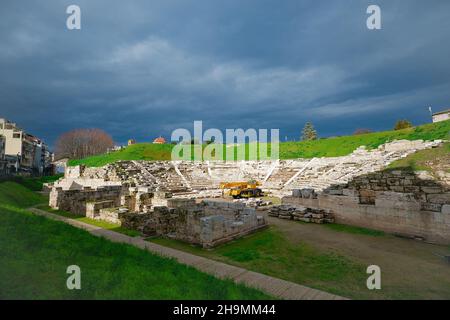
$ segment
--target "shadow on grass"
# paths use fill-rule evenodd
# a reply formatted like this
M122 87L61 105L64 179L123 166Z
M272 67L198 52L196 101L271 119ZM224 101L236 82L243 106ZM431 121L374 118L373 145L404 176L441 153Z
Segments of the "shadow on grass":
M357 234L370 236L377 237L381 237L386 235L385 232L366 228L352 226L339 224L324 224L323 226L331 230L339 232L343 232L351 234Z
M112 231L127 235L133 237L141 236L138 231L129 229L123 227L118 224L97 220L78 215L65 211L52 209L52 208L45 204L37 205L36 208L55 214L68 218L83 222L88 224Z
M162 238L151 238L146 240L165 246L241 267L250 270L329 292L348 297L357 298L365 297L369 298L365 284L365 267L349 258L331 251L322 250L303 242L299 243L291 241L286 237L274 226L269 228L208 250L172 239Z

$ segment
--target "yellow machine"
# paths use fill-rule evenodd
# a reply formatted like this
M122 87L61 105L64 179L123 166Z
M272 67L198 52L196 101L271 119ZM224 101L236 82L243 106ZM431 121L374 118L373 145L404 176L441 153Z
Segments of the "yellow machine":
M248 182L239 182L221 183L220 186L221 189L229 189L228 195L236 199L239 198L245 198L258 197L263 196L262 190L257 187L261 185L258 181L252 181Z

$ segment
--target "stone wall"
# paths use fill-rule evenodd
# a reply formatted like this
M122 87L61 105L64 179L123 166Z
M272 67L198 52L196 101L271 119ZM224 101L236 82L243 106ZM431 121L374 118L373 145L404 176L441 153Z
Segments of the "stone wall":
M303 197L302 192L296 191L290 196L282 199L282 204L298 205L331 210L337 223L366 227L410 237L420 238L430 242L450 244L450 189L448 185L440 183L425 173L415 173L409 170L389 170L369 174L358 177L346 184L332 186L316 196Z
M109 186L96 189L86 188L79 190L64 190L60 187L55 187L50 191L49 202L50 207L59 210L68 211L72 213L86 216L88 203L93 202L101 202L110 200L114 206L119 206L121 190L123 189L119 186ZM94 210L91 205L91 212L95 211Z

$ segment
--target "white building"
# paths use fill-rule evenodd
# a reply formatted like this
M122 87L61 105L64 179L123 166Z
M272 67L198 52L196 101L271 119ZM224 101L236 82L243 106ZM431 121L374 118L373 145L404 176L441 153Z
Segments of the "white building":
M22 154L22 142L24 131L19 128L14 123L0 117L0 135L2 135L6 138L5 154L10 156L14 155L16 156Z
M448 109L443 111L437 112L432 114L433 123L439 122L442 121L449 120L450 118L450 109Z
M5 140L4 152L10 171L23 171L33 173L42 174L48 167L51 161L51 155L46 145L38 138L32 135L28 134L14 123L0 117L0 135L4 136Z

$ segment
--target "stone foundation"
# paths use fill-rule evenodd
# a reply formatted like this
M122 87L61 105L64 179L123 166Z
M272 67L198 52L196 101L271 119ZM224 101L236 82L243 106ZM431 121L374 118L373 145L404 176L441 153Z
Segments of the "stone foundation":
M425 173L415 173L408 170L395 170L391 171L383 171L358 177L354 179L347 184L330 187L316 197L302 197L302 192L294 191L292 196L283 198L282 203L287 205L302 206L331 210L337 223L370 228L409 237L423 239L430 242L445 244L450 244L450 187L433 179Z
M118 186L110 186L108 187L101 187L94 189L87 187L80 190L64 190L60 187L56 188L57 187L52 188L49 198L49 205L54 209L61 210L84 216L89 215L94 216L96 211L98 211L101 205L95 205L96 202L102 202L109 201L108 203L112 206L119 206L121 191L122 193L122 187ZM89 213L87 212L89 207Z
M227 202L205 201L198 203L194 200L180 199L172 199L168 201L168 206L164 206L154 207L153 212L140 214L128 212L123 213L117 212L117 218L125 228L136 230L147 236L164 236L209 248L232 240L268 226L263 216L257 215L255 209L245 207L245 206Z
M67 211L90 218L118 224L130 229L136 230L147 236L165 236L209 248L242 236L267 226L264 217L257 215L255 209L246 207L244 203L237 203L207 200L197 203L195 199L188 199L172 198L172 194L167 192L148 192L148 189L144 188L109 186L95 189L88 187L78 190L64 190L60 187L53 187L50 196L50 206L55 209Z

